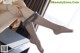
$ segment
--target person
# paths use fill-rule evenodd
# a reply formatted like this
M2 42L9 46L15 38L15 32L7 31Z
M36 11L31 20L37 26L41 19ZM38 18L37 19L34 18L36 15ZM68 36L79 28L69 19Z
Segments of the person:
M37 13L36 13L30 9L26 6L23 0L17 0L13 2L12 3L11 5L7 4L0 4L0 13L1 11L0 16L0 20L3 20L1 21L3 22L0 21L0 23L1 23L6 24L6 25L4 28L5 30L6 27L7 26L12 26L13 30L14 29L19 27L21 22L22 22L22 23L25 27L26 29L29 33L31 38L30 39L31 42L37 45L38 48L41 53L43 53L43 51L44 51L38 38L35 29L34 31L33 23L38 24L44 26L53 30L56 35L61 33L65 33L68 32L66 33L74 31L71 29L69 29L63 26L61 26L57 24L51 22L42 17ZM7 24L5 22L9 22ZM0 25L4 26L2 24ZM6 20L8 21L5 21ZM22 32L23 34L23 31Z

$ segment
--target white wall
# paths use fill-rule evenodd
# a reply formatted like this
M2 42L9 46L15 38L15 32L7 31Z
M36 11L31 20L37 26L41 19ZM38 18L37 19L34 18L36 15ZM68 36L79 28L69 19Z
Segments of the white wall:
M63 25L72 29L73 29L74 32L72 33L64 33L57 35L54 34L53 31L47 28L41 26L40 25L38 30L37 33L40 39L42 44L45 51L44 53L80 53L80 4L63 4L65 5L61 4L53 4L55 5L51 4L50 4L48 8L44 17L49 20L50 20L55 23L62 25Z

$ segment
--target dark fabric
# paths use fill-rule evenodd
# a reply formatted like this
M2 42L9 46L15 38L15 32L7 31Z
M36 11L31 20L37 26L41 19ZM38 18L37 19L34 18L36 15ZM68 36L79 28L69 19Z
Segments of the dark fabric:
M16 32L29 39L30 39L30 35L26 29L23 25L21 21L20 25L16 31Z

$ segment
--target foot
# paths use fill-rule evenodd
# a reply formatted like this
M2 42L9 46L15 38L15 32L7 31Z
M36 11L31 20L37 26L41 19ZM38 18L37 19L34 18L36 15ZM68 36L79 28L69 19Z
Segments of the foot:
M61 33L66 33L73 32L73 30L71 29L65 28L67 27L57 25L53 30L56 35L57 35Z
M39 40L38 39L34 39L34 37L32 37L31 39L30 37L30 42L36 45L38 49L40 52L41 53L45 52L44 51L44 50Z
M42 48L38 50L41 52L39 53L43 53L44 51L44 49Z

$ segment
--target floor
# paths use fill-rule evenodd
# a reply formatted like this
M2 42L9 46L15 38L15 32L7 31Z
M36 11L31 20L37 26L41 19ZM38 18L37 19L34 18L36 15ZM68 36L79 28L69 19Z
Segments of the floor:
M73 32L71 33L64 33L57 35L55 35L51 29L46 28L42 26L39 26L37 33L40 40L44 49L44 53L80 53L80 5L78 4L67 4L61 5L63 4L59 5L61 4L53 4L55 5L51 4L50 4L48 8L44 17L46 17L44 18L50 20L50 21L60 25L62 25L69 28L73 29Z

